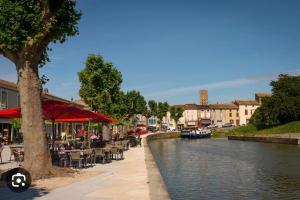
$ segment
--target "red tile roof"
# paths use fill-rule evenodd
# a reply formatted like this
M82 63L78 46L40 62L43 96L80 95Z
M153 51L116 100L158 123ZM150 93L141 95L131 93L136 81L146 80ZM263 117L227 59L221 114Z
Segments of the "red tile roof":
M175 105L176 107L180 107L184 110L199 110L199 105L195 104L183 104L179 105Z
M234 104L239 105L259 105L259 103L257 101L253 100L236 100L235 99Z
M255 96L260 97L271 97L272 95L273 94L265 93L255 93Z
M211 109L238 109L238 107L234 104L210 104L209 107Z

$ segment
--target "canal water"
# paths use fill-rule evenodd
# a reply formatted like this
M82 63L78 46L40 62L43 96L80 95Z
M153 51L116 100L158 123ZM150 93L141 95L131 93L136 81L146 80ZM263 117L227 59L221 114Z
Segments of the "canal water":
M290 199L300 199L300 147L293 145L272 144L253 142L231 141L224 139L200 139L196 140L182 139L167 139L151 141L149 145L166 184L167 189L172 199L176 200L225 199L250 199L248 200L260 199L264 200L271 199L289 200Z

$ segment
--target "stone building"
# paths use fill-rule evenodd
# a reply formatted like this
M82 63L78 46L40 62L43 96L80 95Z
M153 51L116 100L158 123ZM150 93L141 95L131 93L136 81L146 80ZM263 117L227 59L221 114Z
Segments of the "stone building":
M11 108L20 107L20 96L18 90L17 84L4 80L0 80L0 110ZM9 119L4 118L0 118L0 133L2 133L8 141L9 142L13 140L13 136L14 132L13 128L11 124L11 120ZM68 100L49 94L47 90L44 90L42 97L44 99L54 100L63 102L68 103L72 103L76 106L83 108L84 106ZM56 123L56 129L59 130L64 129L62 123ZM46 132L52 132L51 129L50 131L51 127L46 125Z
M236 126L237 126L240 124L239 117L238 106L234 104L211 104L209 105L210 113L211 124L218 125L216 126L221 127L227 123L230 123Z
M260 106L262 102L263 97L264 98L267 97L271 97L272 95L268 93L256 93L255 95L255 99L259 104Z
M240 122L239 125L245 125L249 123L251 117L254 113L255 111L259 106L259 102L258 102L254 100L236 100L233 102L238 108L239 118Z

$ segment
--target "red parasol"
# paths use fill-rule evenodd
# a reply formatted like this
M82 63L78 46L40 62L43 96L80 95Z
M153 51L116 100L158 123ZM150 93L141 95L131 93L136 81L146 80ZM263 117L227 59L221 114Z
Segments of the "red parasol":
M1 110L0 111L0 118L20 118L21 114L21 109L19 108L9 108L11 109Z
M43 115L45 119L54 121L55 120L61 122L65 121L66 122L79 122L91 120L95 120L98 122L113 122L114 120L102 114L96 113L78 108L73 106L66 103L61 102L53 100L43 100L42 103ZM1 110L0 113L0 118L19 118L22 116L21 113L21 108L10 108L12 109Z

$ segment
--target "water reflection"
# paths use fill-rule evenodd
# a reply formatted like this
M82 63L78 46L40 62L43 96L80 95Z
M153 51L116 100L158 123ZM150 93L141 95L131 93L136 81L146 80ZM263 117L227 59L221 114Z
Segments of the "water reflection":
M161 172L166 182L167 187L172 199L257 199L300 199L300 148L297 146L236 141L218 140L193 140L171 139L169 140L159 140L150 142L150 146Z

